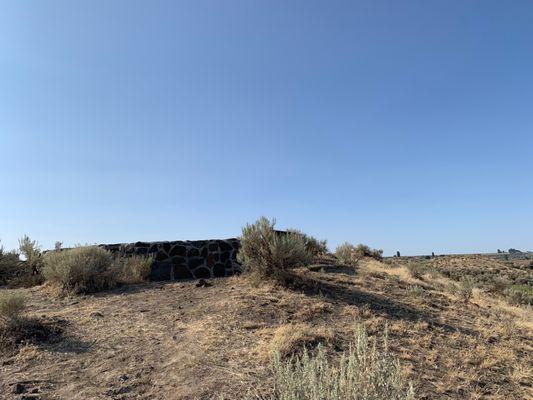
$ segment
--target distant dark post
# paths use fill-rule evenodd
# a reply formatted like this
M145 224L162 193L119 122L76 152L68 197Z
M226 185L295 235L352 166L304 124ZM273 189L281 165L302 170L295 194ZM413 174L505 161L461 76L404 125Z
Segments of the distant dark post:
M435 254L433 251L432 253L432 258L436 257L435 256Z
M400 257L400 251L397 251L396 254L397 257Z

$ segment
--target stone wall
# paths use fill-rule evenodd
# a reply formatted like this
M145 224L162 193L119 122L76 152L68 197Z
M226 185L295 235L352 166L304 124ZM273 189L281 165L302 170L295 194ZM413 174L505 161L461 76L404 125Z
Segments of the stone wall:
M114 253L118 253L124 256L133 255L152 255L155 259L152 269L151 280L167 280L220 277L228 276L240 271L240 265L236 262L236 257L239 246L239 240L235 238L223 240L173 241L151 242L140 242L124 244L104 244L99 246Z

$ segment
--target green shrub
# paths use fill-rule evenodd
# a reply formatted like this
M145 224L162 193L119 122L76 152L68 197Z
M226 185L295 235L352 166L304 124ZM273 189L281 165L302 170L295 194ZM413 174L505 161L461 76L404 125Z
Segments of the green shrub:
M50 252L45 255L44 260L43 274L46 280L57 283L64 293L90 293L108 289L116 286L118 277L120 272L111 253L106 250L96 246L85 246L57 252Z
M6 322L10 322L15 321L20 319L20 313L25 309L26 300L24 296L18 293L0 292L0 318Z
M264 277L273 278L282 281L286 279L288 270L295 267L310 264L312 257L306 246L306 242L300 234L279 232L274 229L275 224L275 220L271 221L264 217L262 217L253 224L248 224L243 228L240 242L241 246L238 253L237 260L243 265L243 272L264 278Z
M24 257L27 265L30 267L34 274L41 273L42 268L43 264L43 259L40 246L36 241L32 240L25 234L19 241L19 248L20 252Z
M505 295L509 302L516 305L533 305L533 287L529 285L512 285L505 290Z
M310 255L317 256L324 255L328 253L327 240L320 240L310 235L304 233L299 230L295 229L288 229L287 232L298 235L302 236L303 240L304 240L306 249L312 254Z
M359 327L354 342L347 352L343 352L337 363L329 360L323 347L319 345L315 355L310 354L306 349L301 357L293 357L284 361L279 352L276 352L272 366L274 379L274 389L269 399L277 400L414 400L414 392L411 386L404 383L401 378L399 361L389 354L385 335L383 350L379 351L375 345L370 345L364 328Z
M413 296L416 297L421 297L423 296L425 292L424 288L418 285L411 285L408 290L408 293Z
M0 246L0 285L5 285L14 277L20 272L21 265L22 263L19 257L19 254L14 251L10 251L8 252L4 250L3 246Z
M376 249L372 249L368 246L363 244L358 244L356 247L348 242L344 242L336 248L335 254L338 260L343 264L347 265L356 266L359 261L365 257L369 257L381 261L382 257L383 250Z
M130 257L124 257L118 258L115 262L120 265L121 275L121 282L126 283L141 283L147 281L150 276L153 262L154 261L153 257L149 256L134 255Z

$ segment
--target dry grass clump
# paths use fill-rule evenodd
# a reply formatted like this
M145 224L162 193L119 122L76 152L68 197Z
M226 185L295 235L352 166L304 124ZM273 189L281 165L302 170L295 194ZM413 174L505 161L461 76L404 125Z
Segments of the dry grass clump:
M305 349L302 356L292 357L288 360L283 360L280 352L276 352L272 366L274 378L274 389L269 399L285 400L414 400L414 390L410 385L406 385L401 378L399 361L388 353L386 334L384 341L383 350L378 350L376 344L370 345L364 327L358 327L354 343L350 346L348 351L343 353L338 361L329 360L323 346L319 345L314 356Z
M322 326L315 326L305 323L295 323L280 326L275 332L270 344L267 354L271 354L274 350L281 358L285 358L300 353L304 348L309 349L317 347L320 344L330 344L334 342L334 333L326 327Z
M260 279L267 278L271 278L281 282L285 282L287 278L287 271L292 268L309 264L312 260L312 256L306 246L306 241L302 235L289 232L285 233L277 232L274 228L275 224L275 220L271 221L264 217L262 217L253 224L248 224L242 229L241 244L237 258L243 267L243 271Z
M107 250L94 246L85 246L66 250L47 253L44 258L43 276L49 281L58 284L62 292L67 294L92 293L112 288L116 286L118 281L119 269L114 261L112 254Z
M50 326L35 318L29 318L23 315L26 305L26 298L21 293L6 292L0 293L0 352L9 352L13 350L22 343L38 343L49 339L53 337L57 338L61 332L60 328L56 326Z
M116 260L116 262L120 264L121 269L120 278L121 283L133 284L145 282L149 279L154 258L151 256L134 255L130 257L123 257Z
M0 293L0 319L4 322L11 322L20 319L21 312L25 309L26 299L22 294L16 293L2 292L4 293Z
M366 257L372 258L381 262L382 258L383 250L377 249L372 249L368 246L363 244L358 244L356 247L348 242L344 242L336 248L335 254L338 260L343 264L347 265L356 266L360 260Z

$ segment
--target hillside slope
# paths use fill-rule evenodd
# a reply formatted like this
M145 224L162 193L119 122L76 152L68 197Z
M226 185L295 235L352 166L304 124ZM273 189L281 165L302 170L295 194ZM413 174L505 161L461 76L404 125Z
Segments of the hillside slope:
M436 273L413 278L399 259L393 266L372 260L363 262L356 273L350 268L327 265L297 270L298 280L295 289L280 288L270 284L254 287L244 276L210 280L210 287L196 287L195 282L151 283L127 287L96 295L62 299L54 297L46 286L20 290L29 296L29 314L61 325L64 331L61 339L54 342L22 346L19 351L0 355L0 397L7 399L208 399L212 398L247 399L258 393L268 393L271 382L269 364L273 345L279 345L287 355L323 341L331 355L347 348L358 324L363 324L370 336L381 335L387 328L390 348L400 359L405 380L414 382L417 399L532 399L533 323L530 308L513 306L476 288L469 302L464 302L452 289L455 282Z

